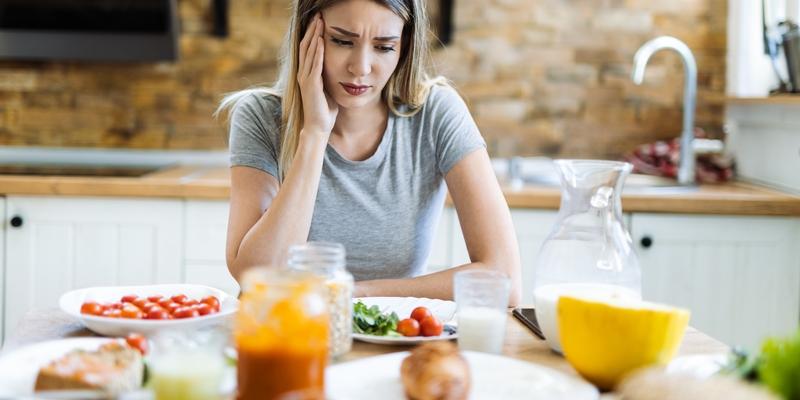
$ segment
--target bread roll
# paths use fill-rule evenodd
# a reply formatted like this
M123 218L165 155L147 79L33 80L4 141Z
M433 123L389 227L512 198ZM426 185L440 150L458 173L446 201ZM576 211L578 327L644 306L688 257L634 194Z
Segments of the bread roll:
M454 344L444 341L426 343L412 350L410 355L404 359L401 365L401 377L406 395L411 400L466 400L469 394L471 383L470 371L467 361L459 352Z

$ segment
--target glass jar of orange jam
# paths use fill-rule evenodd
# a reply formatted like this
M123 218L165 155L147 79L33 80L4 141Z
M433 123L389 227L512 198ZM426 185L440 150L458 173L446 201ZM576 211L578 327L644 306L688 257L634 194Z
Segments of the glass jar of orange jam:
M237 378L237 399L243 400L284 399L303 400L324 399L324 378L328 357L329 318L325 297L326 289L323 280L313 274L283 269L254 268L247 271L243 279L240 307L236 317L234 337L238 353Z

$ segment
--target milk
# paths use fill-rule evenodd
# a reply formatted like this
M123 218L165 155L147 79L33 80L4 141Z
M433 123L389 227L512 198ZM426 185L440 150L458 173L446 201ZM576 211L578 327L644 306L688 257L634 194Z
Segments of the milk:
M499 354L502 350L502 345L504 340L506 320L507 315L505 311L487 307L477 307L470 306L458 310L458 345L461 350L471 350Z
M559 338L557 312L558 298L563 295L570 295L600 299L616 298L637 300L642 297L635 291L625 287L615 285L588 283L569 283L565 284L552 284L542 286L534 290L534 297L536 318L549 346L558 353L562 352Z

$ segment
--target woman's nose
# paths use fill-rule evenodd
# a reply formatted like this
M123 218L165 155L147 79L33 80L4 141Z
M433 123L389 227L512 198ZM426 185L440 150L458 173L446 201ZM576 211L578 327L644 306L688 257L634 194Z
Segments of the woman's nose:
M348 71L352 74L356 76L363 76L368 75L371 71L371 62L370 55L368 49L358 49L352 53L352 55L348 65Z

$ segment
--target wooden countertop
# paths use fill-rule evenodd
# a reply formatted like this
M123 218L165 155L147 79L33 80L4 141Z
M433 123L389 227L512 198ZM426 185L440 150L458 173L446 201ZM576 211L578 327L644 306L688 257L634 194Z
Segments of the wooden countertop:
M212 199L227 199L229 195L229 168L216 166L177 166L136 178L106 177L25 176L11 175L0 175L0 195L50 195L150 197ZM633 191L623 193L623 211L628 212L679 213L749 215L800 216L800 197L747 183L735 182L722 185L703 185L692 191ZM503 188L509 206L513 208L558 209L560 200L559 188L530 185L519 189Z
M73 337L95 336L92 332L83 327L79 321L58 309L33 310L26 314L5 342L0 357L20 347L44 341ZM509 357L542 365L572 376L579 376L563 357L552 352L543 340L539 339L510 314L507 319L506 334L502 353ZM677 356L683 356L707 354L711 355L726 354L730 351L726 345L690 327L686 332ZM352 350L336 362L344 362L399 351L409 350L411 347L385 346L354 341ZM602 395L602 399L615 399L613 392Z

